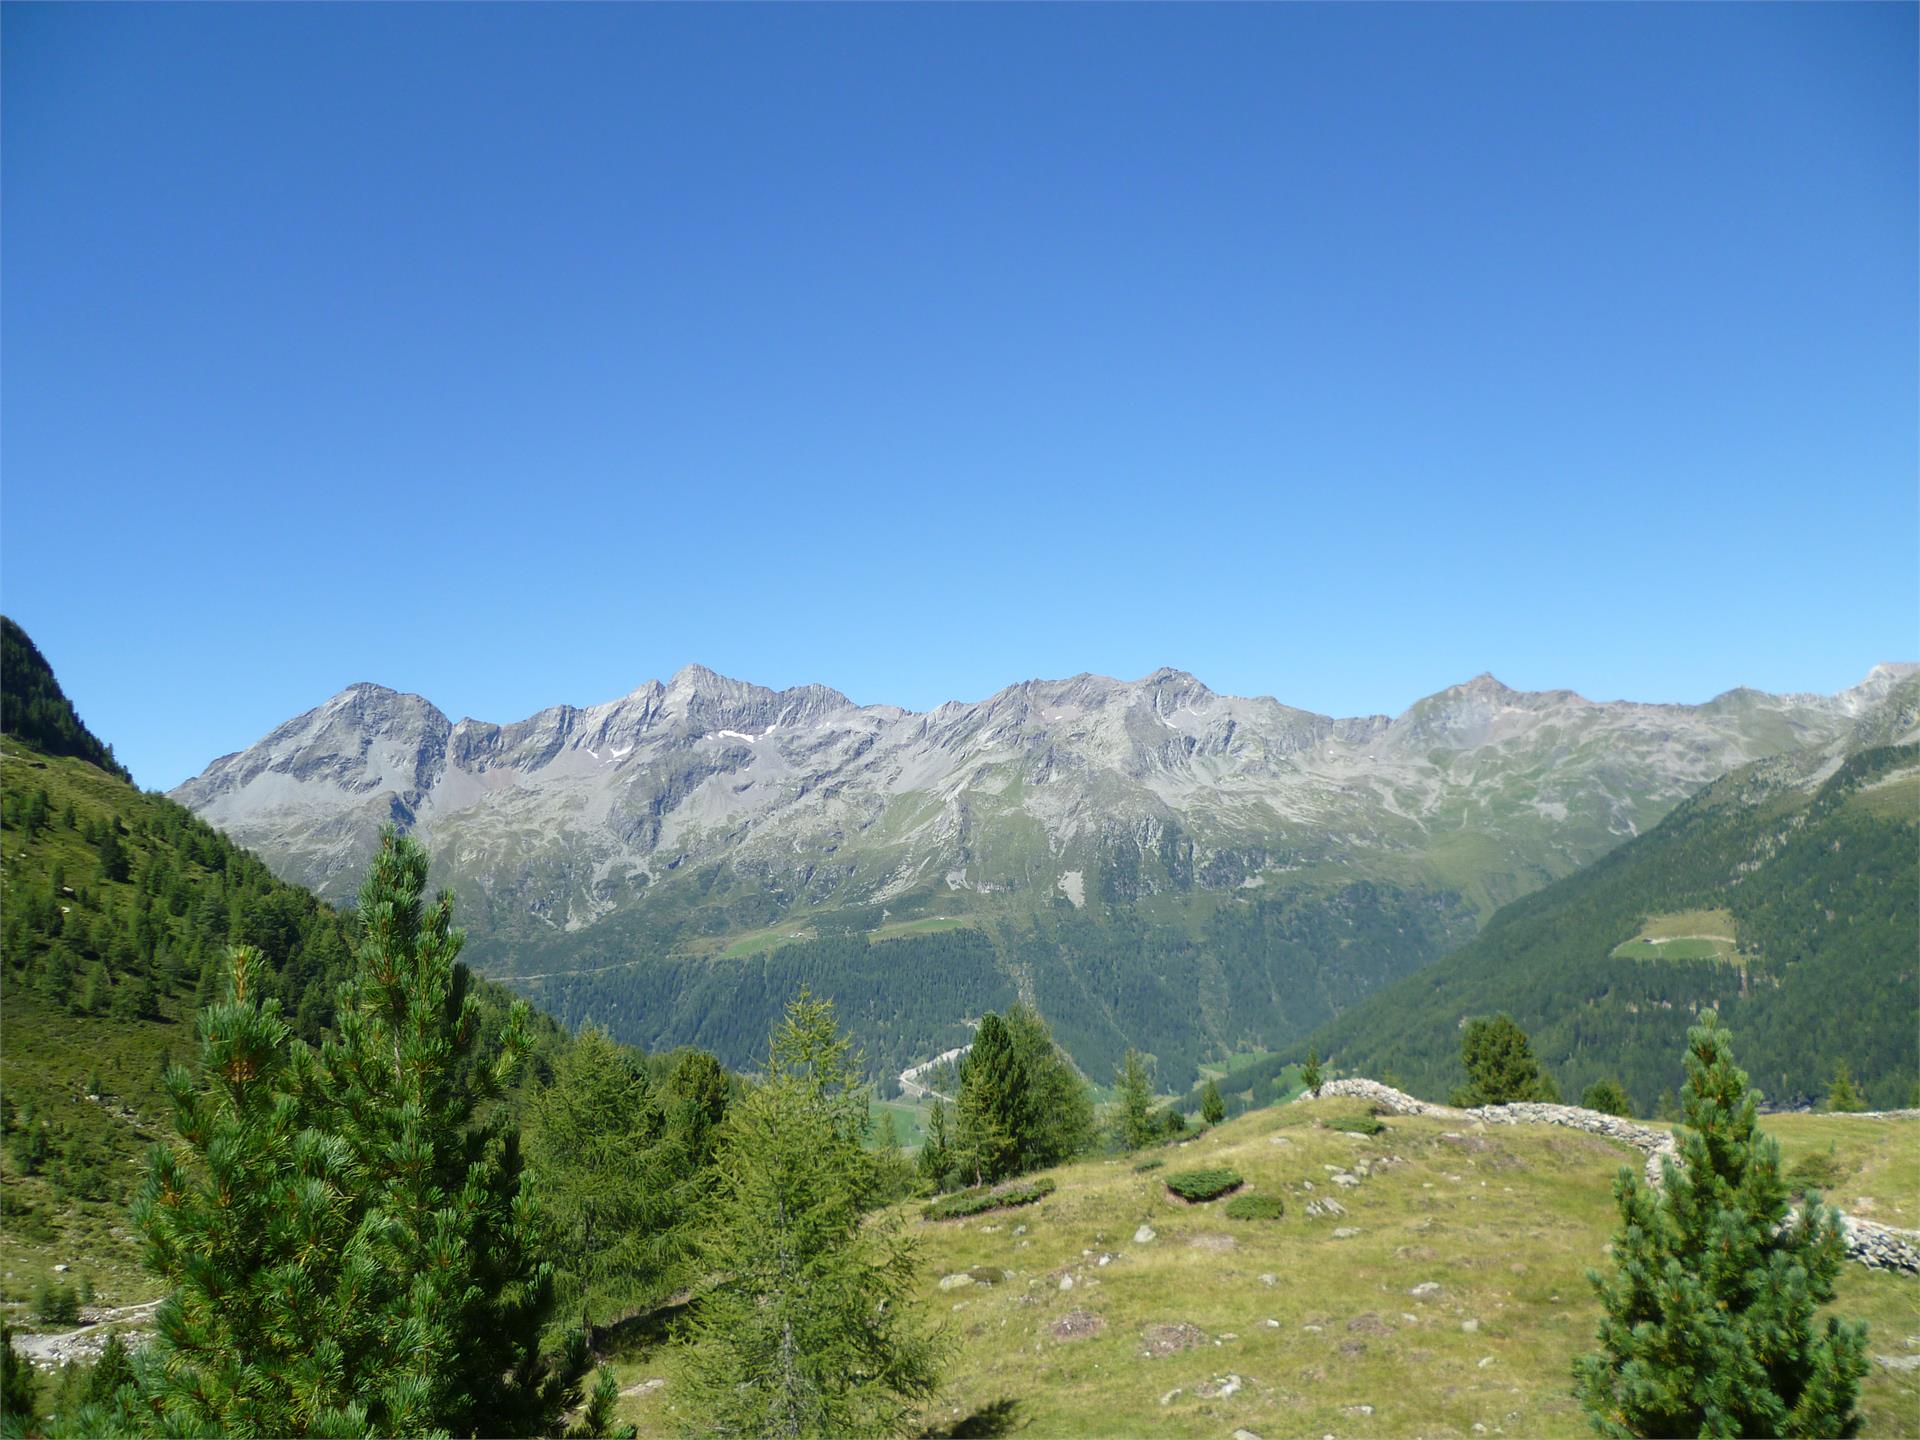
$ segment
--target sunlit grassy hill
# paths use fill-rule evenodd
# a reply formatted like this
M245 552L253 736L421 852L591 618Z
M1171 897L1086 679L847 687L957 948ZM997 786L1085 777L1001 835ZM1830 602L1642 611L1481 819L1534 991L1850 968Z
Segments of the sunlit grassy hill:
M1035 1206L951 1222L907 1221L921 1242L923 1295L955 1342L946 1394L923 1418L930 1434L1130 1435L1389 1436L1575 1436L1589 1433L1569 1390L1571 1358L1589 1348L1599 1313L1582 1273L1602 1261L1613 1223L1610 1182L1635 1153L1594 1136L1556 1128L1389 1116L1376 1137L1343 1133L1326 1122L1358 1112L1354 1101L1331 1099L1258 1110L1190 1142L1131 1158L1090 1160L1051 1172L1059 1189ZM1846 1205L1871 1194L1877 1219L1913 1226L1920 1178L1920 1121L1797 1116L1773 1122L1789 1163L1833 1145L1834 1196ZM1896 1360L1920 1355L1920 1281L1846 1266L1837 1311L1870 1321L1870 1351ZM678 1353L670 1339L639 1343L620 1360L626 1414L651 1435L673 1430ZM1190 1206L1167 1192L1168 1174L1221 1165L1239 1172L1248 1192L1285 1200L1280 1220L1232 1220L1222 1200ZM1920 1434L1920 1370L1875 1365L1864 1386L1868 1435ZM1309 1216L1309 1203L1329 1200L1345 1212Z

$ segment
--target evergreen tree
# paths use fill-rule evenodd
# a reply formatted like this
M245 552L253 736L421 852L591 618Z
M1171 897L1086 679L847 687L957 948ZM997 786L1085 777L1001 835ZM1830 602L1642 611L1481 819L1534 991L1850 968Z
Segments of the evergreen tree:
M715 1202L701 1244L701 1270L717 1279L695 1306L686 1376L689 1428L700 1435L809 1437L892 1434L935 1388L939 1344L923 1327L914 1298L914 1246L895 1217L862 1224L873 1173L846 1131L853 1095L866 1104L845 1063L849 1046L833 1031L831 1006L802 994L775 1035L767 1073L730 1111L722 1128Z
M533 1253L538 1220L504 1116L476 1124L476 1106L495 1098L526 1050L524 1006L516 1005L490 1063L478 1059L481 1026L446 896L424 907L425 852L388 830L361 893L354 975L338 996L340 1033L317 1053L292 1038L276 998L263 998L258 954L235 946L221 1000L199 1016L201 1084L179 1065L166 1073L180 1147L155 1146L134 1215L150 1267L171 1290L158 1313L146 1405L161 1428L233 1434L548 1434L577 1399L586 1356L577 1335L558 1359L542 1356L537 1343L551 1303L552 1273Z
M1315 1098L1319 1098L1323 1080L1321 1063L1315 1049L1310 1047L1301 1074L1302 1082L1307 1092Z
M1632 1168L1622 1168L1613 1188L1623 1222L1613 1241L1613 1274L1589 1273L1606 1311L1598 1334L1602 1349L1575 1362L1581 1400L1594 1427L1606 1436L1853 1436L1861 1423L1854 1407L1859 1380L1866 1370L1865 1327L1831 1318L1816 1327L1815 1309L1832 1299L1843 1252L1839 1217L1810 1192L1800 1213L1790 1215L1775 1142L1756 1128L1756 1097L1732 1059L1729 1036L1709 1009L1689 1031L1680 1166L1663 1161L1663 1185L1652 1191Z
M1153 1113L1153 1088L1146 1058L1137 1050L1129 1048L1116 1072L1116 1086L1118 1093L1117 1130L1123 1149L1133 1151L1149 1143L1157 1136Z
M1583 1093L1580 1104L1585 1108L1625 1118L1632 1118L1634 1114L1630 1099L1618 1083L1610 1079L1603 1079L1590 1084Z
M1528 1038L1511 1017L1503 1013L1490 1018L1471 1019L1463 1036L1462 1055L1469 1083L1453 1092L1453 1104L1470 1107L1557 1099L1557 1092L1532 1053Z
M926 1137L922 1145L917 1164L920 1175L936 1191L945 1188L956 1165L949 1132L947 1108L944 1101L935 1097L929 1114Z
M1209 1076L1202 1094L1201 1114L1204 1122L1210 1126L1219 1124L1225 1117L1226 1111L1224 1102L1214 1077Z
M31 1362L13 1348L13 1331L10 1324L0 1320L0 1432L9 1436L25 1434L33 1416L34 1406L35 1376Z
M914 1166L902 1152L893 1112L885 1109L881 1115L876 1131L872 1153L876 1172L875 1201L881 1204L890 1204L907 1196L914 1191L916 1171Z
M591 1335L594 1323L658 1294L679 1253L680 1230L669 1177L662 1173L664 1119L642 1069L604 1030L589 1025L560 1059L552 1082L534 1099L527 1145L559 1268L578 1310L581 1328Z
M1027 1102L1018 1115L1016 1164L1020 1173L1061 1164L1087 1148L1094 1135L1093 1101L1085 1081L1065 1052L1059 1047L1044 1019L1029 1005L1017 1003L1009 1007L1004 1018L1015 1059L1026 1080Z
M989 1011L982 1019L962 1068L957 1105L961 1162L976 1184L996 1182L1014 1173L1018 1166L1021 1132L1031 1115L1030 1078L1017 1053L1002 1017Z
M1857 1089L1846 1061L1839 1061L1836 1066L1827 1101L1827 1109L1834 1113L1857 1113L1866 1110L1866 1102Z

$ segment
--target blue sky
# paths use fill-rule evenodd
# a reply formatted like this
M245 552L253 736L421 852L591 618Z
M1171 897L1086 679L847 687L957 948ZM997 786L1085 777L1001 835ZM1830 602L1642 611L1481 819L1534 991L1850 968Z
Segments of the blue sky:
M452 714L508 721L551 702L595 703L692 661L775 686L820 680L863 700L926 706L1038 675L1187 668L1214 686L1336 713L1391 711L1475 672L1602 697L1700 700L1728 686L1834 690L1882 659L1920 656L1920 502L1916 498L1916 10L1910 6L673 7L5 6L0 601L45 648L85 717L149 786L170 785L360 678L422 692Z

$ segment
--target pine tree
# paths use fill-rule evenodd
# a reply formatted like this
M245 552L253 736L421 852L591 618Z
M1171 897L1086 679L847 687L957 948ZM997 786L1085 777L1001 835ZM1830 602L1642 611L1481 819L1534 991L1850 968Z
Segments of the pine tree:
M1689 1032L1680 1167L1665 1161L1662 1187L1651 1191L1634 1170L1622 1168L1613 1188L1623 1223L1613 1242L1613 1272L1589 1274L1606 1311L1598 1334L1602 1349L1575 1364L1579 1393L1592 1425L1605 1436L1853 1436L1861 1421L1854 1407L1860 1378L1866 1372L1865 1327L1830 1318L1817 1328L1814 1311L1832 1298L1843 1255L1839 1217L1810 1192L1801 1211L1791 1217L1776 1142L1756 1129L1756 1097L1732 1059L1729 1036L1709 1009Z
M13 1348L13 1331L10 1324L0 1321L0 1430L8 1435L25 1434L34 1412L35 1376L31 1362Z
M957 1104L959 1139L963 1168L972 1174L974 1184L993 1183L1016 1172L1023 1124L1028 1120L1031 1102L1029 1076L1016 1053L1008 1029L999 1015L989 1012L982 1019L962 1068Z
M1470 1107L1557 1099L1557 1091L1532 1052L1528 1037L1510 1017L1503 1013L1490 1018L1476 1018L1468 1023L1462 1042L1462 1057L1469 1083L1453 1092L1453 1104Z
M1866 1110L1866 1102L1857 1089L1849 1068L1843 1060L1836 1064L1832 1085L1827 1100L1827 1109L1834 1113L1858 1113Z
M1118 1129L1120 1141L1126 1150L1136 1150L1149 1143L1157 1136L1153 1113L1153 1095L1152 1082L1146 1059L1139 1051L1129 1048L1116 1072L1116 1086L1118 1093Z
M581 1327L591 1336L594 1322L659 1294L679 1255L680 1219L665 1166L664 1118L641 1068L603 1030L589 1024L559 1060L552 1083L534 1098L527 1146L558 1263L579 1314Z
M1022 1002L1009 1007L1004 1018L1015 1059L1026 1080L1027 1102L1020 1111L1016 1141L1018 1174L1059 1164L1086 1150L1094 1135L1093 1103L1085 1080L1054 1039L1050 1029L1037 1011Z
M166 1072L179 1146L155 1146L134 1215L149 1265L171 1291L158 1312L145 1404L157 1428L236 1434L548 1434L575 1401L586 1356L577 1336L558 1359L542 1356L537 1341L551 1303L551 1273L532 1253L538 1221L505 1120L475 1124L476 1105L495 1096L526 1049L524 1007L516 1007L492 1063L479 1063L480 1027L446 897L424 908L425 853L388 831L361 893L355 973L339 994L340 1035L317 1053L292 1038L276 998L262 998L260 956L244 945L233 949L220 1000L199 1015L201 1084L181 1065Z
M1219 1124L1225 1117L1225 1105L1216 1081L1214 1077L1209 1076L1202 1093L1201 1111L1203 1122L1210 1126Z
M1306 1061L1302 1068L1301 1076L1303 1085L1308 1093L1315 1098L1319 1098L1323 1080L1321 1063L1316 1051L1310 1046Z
M935 1388L939 1345L923 1327L913 1295L915 1252L897 1217L862 1224L872 1170L846 1131L851 1096L865 1097L850 1081L846 1043L831 1029L832 1007L803 994L776 1031L767 1073L730 1110L722 1129L715 1203L702 1237L700 1269L718 1279L697 1302L689 1334L686 1415L695 1434L748 1437L862 1436L894 1433Z
M944 1101L935 1097L929 1113L926 1137L922 1145L917 1165L920 1174L936 1191L945 1188L955 1167L947 1116L948 1112Z
M1632 1118L1634 1114L1630 1099L1618 1082L1607 1078L1590 1084L1583 1093L1580 1104L1585 1108L1625 1118Z

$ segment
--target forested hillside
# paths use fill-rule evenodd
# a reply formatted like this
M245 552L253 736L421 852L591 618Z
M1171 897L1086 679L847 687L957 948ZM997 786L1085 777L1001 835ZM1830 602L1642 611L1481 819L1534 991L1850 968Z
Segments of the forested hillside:
M1706 788L1653 830L1578 873L1500 910L1477 941L1370 998L1317 1033L1314 1043L1348 1074L1393 1074L1415 1092L1442 1097L1459 1079L1459 1027L1467 1017L1508 1011L1532 1037L1534 1049L1570 1096L1597 1079L1618 1078L1643 1114L1677 1082L1672 1059L1693 1013L1714 1004L1741 1036L1743 1060L1771 1102L1790 1105L1823 1096L1843 1061L1877 1108L1911 1104L1920 1058L1914 1025L1917 958L1916 866L1920 864L1920 746L1905 744L1862 749L1823 780L1778 760L1747 767Z
M32 642L7 623L7 720L27 729L0 735L0 915L0 1126L5 1130L0 1226L14 1271L3 1288L20 1299L54 1262L70 1265L108 1295L141 1285L123 1218L146 1145L165 1131L164 1067L194 1054L194 1011L214 996L229 945L253 945L265 961L264 983L301 1039L317 1042L332 1023L335 990L347 970L352 918L273 876L262 863L169 799L134 789L111 763L111 751L82 726ZM535 1059L520 1083L543 1077L568 1041L552 1020L536 1016L532 1029ZM491 983L475 986L492 1035L512 997ZM52 754L38 740L73 753Z
M635 961L627 943L644 943L617 923L546 949L529 942L525 970L539 972L541 954L576 958L566 969L512 982L565 1022L593 1019L627 1042L647 1048L682 1042L710 1048L732 1067L748 1067L786 1000L803 983L830 999L866 1049L873 1075L885 1090L900 1069L968 1039L964 1021L1022 995L1034 1001L1086 1074L1104 1083L1137 1035L1153 1034L1161 1083L1184 1087L1202 1060L1237 1049L1273 1047L1302 1036L1378 986L1428 963L1471 932L1472 914L1454 898L1367 882L1224 900L1198 925L1163 923L1130 909L1079 911L1065 901L1039 916L881 939L862 933L828 936L743 956L670 956Z

